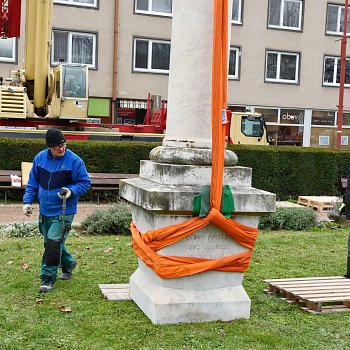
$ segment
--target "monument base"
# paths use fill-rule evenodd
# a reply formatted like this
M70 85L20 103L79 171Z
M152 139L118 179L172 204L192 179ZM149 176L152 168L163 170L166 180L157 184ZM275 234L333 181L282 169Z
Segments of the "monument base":
M227 321L243 318L249 318L251 302L242 285L244 273L211 270L187 276L172 278L161 278L139 258L139 267L130 279L130 295L133 300L154 324L167 324L218 321ZM159 163L148 161L141 161L139 178L122 180L119 188L121 197L130 202L133 221L140 233L143 234L150 230L154 230L183 222L191 219L193 211L193 198L201 192L204 185L210 184L211 166L202 166ZM251 169L229 165L224 171L224 183L230 186L234 197L235 209L232 218L244 225L257 228L261 214L275 211L275 195L251 187ZM246 252L249 248L237 242L213 224L209 224L195 232L157 251L158 255L200 258L214 260Z
M210 283L211 287L202 290L198 289L187 289L168 287L151 282L147 275L154 272L148 271L146 274L142 266L133 273L130 279L130 294L132 299L151 321L154 324L168 324L183 323L215 321L219 320L226 321L243 318L249 318L251 302L242 285L228 285L215 288L215 283ZM172 279L172 282L180 281L189 277L193 282L193 276ZM212 275L209 271L196 275L202 280L205 274ZM219 271L215 274L221 274Z

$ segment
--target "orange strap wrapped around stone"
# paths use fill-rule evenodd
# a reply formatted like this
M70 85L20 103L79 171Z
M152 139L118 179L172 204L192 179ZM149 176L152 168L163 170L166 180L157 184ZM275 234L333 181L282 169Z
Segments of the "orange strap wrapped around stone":
M175 278L212 270L231 272L245 272L249 265L253 248L258 234L258 230L241 224L232 219L226 218L219 212L221 203L224 167L225 133L226 124L222 123L222 115L226 108L227 95L228 45L228 0L214 0L213 60L212 67L212 165L210 202L211 210L207 216L203 218L196 217L184 222L155 230L151 230L141 234L133 223L131 224L132 240L135 252L140 259L158 275L163 278ZM246 252L214 260L210 259L174 256L164 256L156 253L161 249L176 242L210 224L213 224L240 244L248 248Z

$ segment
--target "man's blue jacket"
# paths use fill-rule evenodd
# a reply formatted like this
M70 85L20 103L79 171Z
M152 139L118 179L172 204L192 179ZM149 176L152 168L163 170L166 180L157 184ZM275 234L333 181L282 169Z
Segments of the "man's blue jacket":
M58 197L57 193L61 191L62 187L68 187L71 191L71 196L67 199L66 208L66 214L75 214L77 211L78 198L83 195L89 190L91 183L83 160L67 148L63 157L55 158L51 155L51 150L47 149L42 151L35 156L23 200L24 203L33 203L36 197L38 197L41 214L49 217L62 215L62 200Z

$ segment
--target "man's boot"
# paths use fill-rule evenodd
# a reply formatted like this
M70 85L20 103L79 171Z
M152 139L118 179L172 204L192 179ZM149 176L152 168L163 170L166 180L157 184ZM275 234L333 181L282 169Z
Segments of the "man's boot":
M76 266L77 264L75 260L74 263L71 268L66 268L62 267L62 273L59 277L59 279L63 280L67 280L71 278L73 274L73 270Z
M50 292L53 288L54 283L53 279L49 276L43 276L42 279L42 283L40 287L39 288L39 292L45 293Z

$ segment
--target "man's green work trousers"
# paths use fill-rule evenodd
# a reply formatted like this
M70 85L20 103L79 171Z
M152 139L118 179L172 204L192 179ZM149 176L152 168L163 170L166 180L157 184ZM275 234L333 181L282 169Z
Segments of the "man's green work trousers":
M49 279L55 282L56 280L59 266L67 269L72 268L75 264L74 258L72 256L68 251L64 244L70 230L74 218L74 214L66 215L64 221L65 222L64 229L64 238L62 242L62 215L52 217L48 217L40 214L39 219L39 229L44 239L44 245L45 249L42 260L41 269L41 280Z

